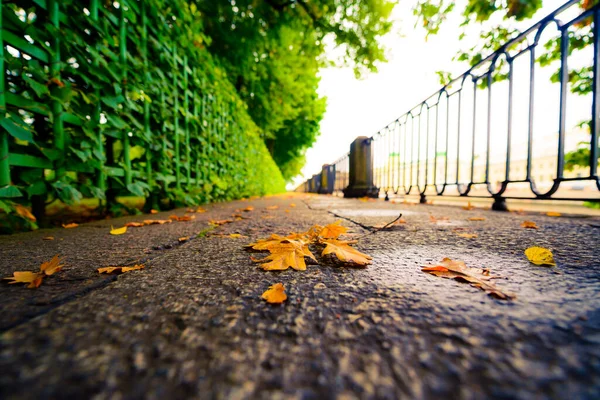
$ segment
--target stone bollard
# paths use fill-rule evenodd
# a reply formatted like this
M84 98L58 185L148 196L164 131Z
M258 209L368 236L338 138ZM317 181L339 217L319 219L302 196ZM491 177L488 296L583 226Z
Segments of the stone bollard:
M363 136L358 136L350 146L349 171L349 185L343 190L345 198L371 197L376 199L379 195L379 188L375 187L373 183L373 170L371 142L370 138Z
M321 176L321 187L319 191L320 194L332 194L334 190L335 178L335 165L324 164L322 167Z

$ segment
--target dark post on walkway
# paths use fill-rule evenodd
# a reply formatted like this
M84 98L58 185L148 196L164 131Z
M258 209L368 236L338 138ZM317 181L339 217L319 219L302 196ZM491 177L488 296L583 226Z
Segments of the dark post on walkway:
M322 166L321 179L321 186L318 193L321 194L331 194L334 192L335 174L335 165L325 164Z
M379 194L379 188L375 187L373 183L373 169L372 154L371 139L365 136L358 136L350 146L349 173L349 185L343 191L344 197L348 198L369 197L377 198Z

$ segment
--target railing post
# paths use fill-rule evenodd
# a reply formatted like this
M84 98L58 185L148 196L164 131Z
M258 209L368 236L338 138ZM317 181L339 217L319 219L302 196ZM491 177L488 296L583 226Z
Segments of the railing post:
M505 198L500 196L494 196L494 202L492 205L492 210L499 211L508 211L508 209Z
M8 161L9 148L8 139L8 132L3 128L0 132L0 187L8 186L11 182L10 173L10 169ZM2 0L0 0L0 118L4 118L6 113L5 97L4 93L5 89L4 80L5 73L4 66L4 51L2 35Z
M320 176L320 185L319 194L332 194L334 189L335 177L335 166L328 164L323 164Z
M375 187L373 183L373 171L372 154L371 139L364 136L358 136L350 146L349 165L349 186L343 190L345 198L371 197L376 198L379 196L379 188Z
M321 187L321 174L320 173L313 175L312 179L314 184L313 188L313 192L316 193L320 193Z

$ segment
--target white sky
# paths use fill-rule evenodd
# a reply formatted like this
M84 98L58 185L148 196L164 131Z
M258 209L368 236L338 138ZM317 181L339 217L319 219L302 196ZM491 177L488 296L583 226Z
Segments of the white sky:
M469 28L467 39L459 42L458 37L462 20L460 13L464 7L465 0L456 0L456 10L442 26L438 35L430 36L426 41L424 29L415 26L415 18L411 12L416 0L402 0L395 9L394 14L395 25L391 33L385 36L382 41L388 50L388 63L380 65L378 73L369 75L357 81L351 68L326 68L321 71L319 94L327 98L327 110L321 125L321 134L314 146L307 151L307 161L301 175L294 180L293 188L315 173L320 172L322 164L332 162L349 150L350 143L357 136L371 136L386 125L397 118L440 88L439 80L435 72L439 70L450 71L455 77L466 70L467 65L451 61L457 50L468 48L469 40L475 40L481 28L478 24ZM544 0L544 6L533 19L518 26L522 29L527 27L564 3L564 0ZM550 121L557 127L557 119ZM335 49L330 49L329 54L335 54ZM535 99L545 99L543 95ZM547 118L539 118L543 121Z

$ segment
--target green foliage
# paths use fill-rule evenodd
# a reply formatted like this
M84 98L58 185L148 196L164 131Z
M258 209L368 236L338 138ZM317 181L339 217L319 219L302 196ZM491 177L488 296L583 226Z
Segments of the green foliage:
M262 131L264 140L286 179L292 178L298 173L304 162L304 153L316 140L319 130L319 123L325 111L324 102L317 94L318 82L318 69L331 61L339 65L352 65L357 75L370 71L376 71L378 63L385 61L384 50L377 39L391 29L390 15L395 3L389 0L319 0L315 1L297 0L236 0L235 2L223 1L207 1L197 2L202 13L205 32L210 38L209 49L222 63L230 80L248 106L248 112ZM340 57L335 60L324 60L325 41L332 42L339 47Z
M0 119L0 125L9 134L9 154L28 156L10 168L12 185L0 190L0 197L23 195L15 200L26 205L36 196L48 201L59 199L67 203L79 202L83 197L107 198L111 202L118 195L150 196L188 204L266 194L284 190L284 180L262 140L263 133L248 114L247 106L237 93L220 61L214 59L205 46L211 39L204 34L203 20L196 4L183 0L157 0L108 2L90 0L85 12L79 0L59 0L59 27L53 26L49 12L39 4L51 4L49 0L2 4L4 28L15 36L28 39L14 45L21 51L17 54L5 52L5 75L7 114Z

